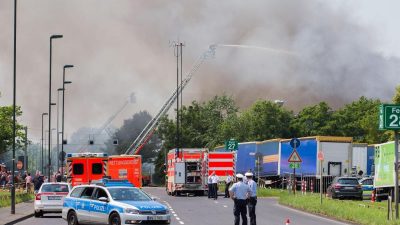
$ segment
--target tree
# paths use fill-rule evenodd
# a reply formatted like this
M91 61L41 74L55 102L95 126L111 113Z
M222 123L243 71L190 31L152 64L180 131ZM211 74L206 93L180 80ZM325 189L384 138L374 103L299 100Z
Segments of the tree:
M396 92L392 99L394 104L400 104L400 85L398 85L395 90L396 90Z
M146 125L152 118L150 114L146 111L142 111L135 114L129 119L125 120L123 125L115 133L113 138L109 140L107 144L108 148L112 148L113 139L117 139L119 143L115 150L117 154L124 154L125 152L140 133ZM140 152L139 154L142 155L142 162L148 162L150 158L153 158L157 156L158 149L160 148L160 141L157 136L158 135L153 135L149 141Z
M240 127L243 131L247 133L246 138L245 136L246 141L260 141L268 139L279 138L288 138L292 136L290 128L290 124L293 117L292 112L287 110L281 106L277 104L270 101L262 100L258 100L247 110L241 114L239 119L240 123Z
M291 126L293 129L295 134L294 135L298 137L312 136L323 135L331 135L336 132L332 129L331 122L333 118L333 111L329 105L325 102L321 102L318 104L313 106L309 106L302 109L293 120Z
M369 99L363 96L358 100L346 105L341 109L335 112L331 124L332 127L335 128L337 134L341 136L346 136L353 137L355 142L378 143L384 142L388 140L388 136L387 133L378 130L378 121L379 105L381 104L380 100L376 99Z
M13 143L13 107L11 106L0 106L0 153L7 151L7 149L11 147ZM24 132L22 124L16 123L16 144L17 148L21 147L24 143ZM20 106L16 106L16 116L18 117L22 115L22 112Z

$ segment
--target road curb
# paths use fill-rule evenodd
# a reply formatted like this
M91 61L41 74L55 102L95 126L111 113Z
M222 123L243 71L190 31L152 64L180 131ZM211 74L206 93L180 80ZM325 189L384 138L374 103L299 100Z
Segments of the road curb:
M3 225L12 225L20 222L29 218L33 216L35 214L31 213L33 214L29 214L19 218L13 221L9 222Z

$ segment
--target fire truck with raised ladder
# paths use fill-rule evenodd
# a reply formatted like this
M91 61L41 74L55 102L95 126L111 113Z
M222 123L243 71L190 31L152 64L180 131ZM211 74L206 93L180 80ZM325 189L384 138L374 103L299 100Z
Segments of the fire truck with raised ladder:
M167 173L168 177L167 186L167 193L170 195L178 195L186 193L192 193L196 195L204 195L206 191L207 187L206 176L206 166L204 158L207 153L207 149L180 149L178 158L177 156L176 158L175 149L169 151L167 158Z

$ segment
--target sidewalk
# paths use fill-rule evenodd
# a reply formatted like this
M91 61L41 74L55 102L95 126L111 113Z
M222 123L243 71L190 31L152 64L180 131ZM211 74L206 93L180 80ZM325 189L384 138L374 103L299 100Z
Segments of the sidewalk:
M11 214L11 207L9 206L0 208L0 224L10 225L23 220L29 217L33 216L34 208L33 204L33 200L30 201L21 203L15 205L15 214Z

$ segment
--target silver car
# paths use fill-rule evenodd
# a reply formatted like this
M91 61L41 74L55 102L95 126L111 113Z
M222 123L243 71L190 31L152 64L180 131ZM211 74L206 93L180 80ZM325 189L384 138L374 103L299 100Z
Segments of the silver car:
M71 189L70 184L66 183L43 183L38 192L35 196L34 207L34 217L41 217L45 213L58 213L62 212L63 200L68 194Z

